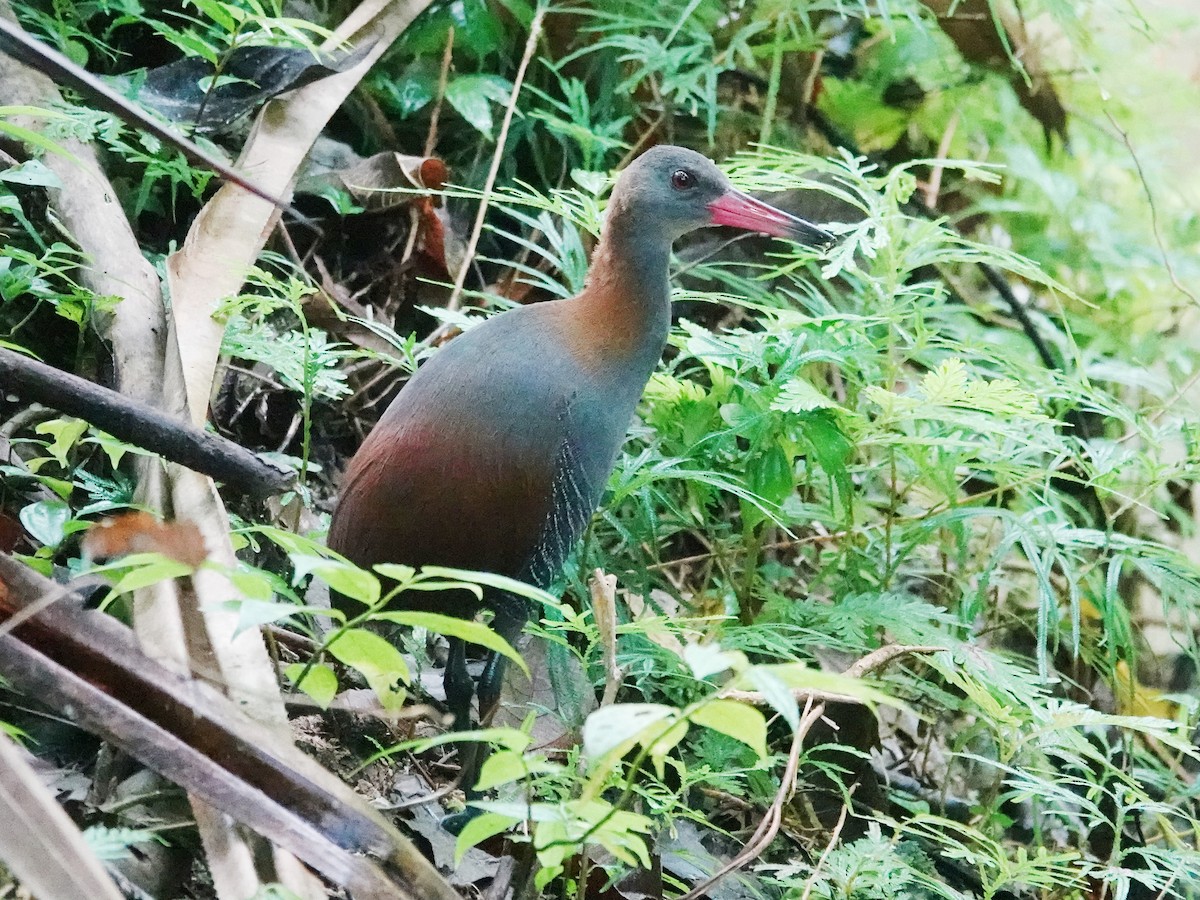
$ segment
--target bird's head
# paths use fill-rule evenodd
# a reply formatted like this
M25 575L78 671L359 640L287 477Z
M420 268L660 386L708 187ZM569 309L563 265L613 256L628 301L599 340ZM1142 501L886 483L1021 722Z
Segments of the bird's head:
M614 189L611 207L644 227L661 229L672 241L697 228L713 225L724 225L789 239L806 246L829 247L837 241L832 235L811 223L776 208L733 188L727 176L710 160L697 152L677 146L659 145L645 152L622 173Z

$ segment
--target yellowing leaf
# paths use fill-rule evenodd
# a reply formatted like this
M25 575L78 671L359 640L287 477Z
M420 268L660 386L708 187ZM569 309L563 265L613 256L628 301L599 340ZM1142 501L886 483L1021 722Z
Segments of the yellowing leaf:
M736 701L725 699L716 699L705 704L691 714L690 718L693 723L715 730L747 745L762 759L767 756L767 726L765 717L757 708Z

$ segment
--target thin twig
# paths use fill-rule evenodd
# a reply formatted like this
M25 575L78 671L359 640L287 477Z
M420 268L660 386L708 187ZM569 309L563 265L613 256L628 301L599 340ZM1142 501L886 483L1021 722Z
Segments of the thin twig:
M438 126L448 80L448 73L451 63L456 30L451 26L448 31L440 69L436 100L431 113L429 127L423 153L424 157L431 157L436 147L438 136Z
M598 568L594 571L589 587L592 599L592 608L596 615L596 619L603 645L603 666L605 674L605 685L600 705L607 706L615 702L616 696L624 676L623 670L616 663L616 577Z
M800 900L808 900L817 878L824 866L828 857L835 847L838 841L851 808L848 796L847 802L843 804L838 820L823 851L807 881ZM858 785L854 783L849 790L850 796L857 789Z
M0 623L0 637L12 631L53 604L66 597L74 595L77 591L92 584L100 584L99 580L94 578L77 579L73 584L60 586L41 595L35 600L13 612L9 617Z
M707 893L711 887L733 872L745 866L760 856L777 834L781 825L783 808L793 795L798 774L799 760L804 738L812 727L823 715L826 706L822 703L813 706L810 699L795 732L789 753L788 762L778 790L762 821L741 852L709 877L678 900L698 900Z
M778 833L782 820L782 809L794 793L803 739L814 724L824 715L826 703L818 698L818 692L796 690L795 695L805 701L804 712L795 732L786 769L776 796L755 833L736 857L702 883L683 896L679 900L697 900L720 880L758 857ZM844 671L843 675L860 678L901 656L913 653L936 652L947 648L939 647L907 645L888 645L877 649L861 658ZM835 842L844 822L846 814L844 810L834 831L830 846ZM720 695L727 698L734 696L731 691ZM736 692L744 696L752 692ZM858 702L847 697L850 702Z
M295 212L287 202L253 183L243 175L172 128L153 118L118 92L55 50L28 35L18 24L0 18L0 50L53 79L56 84L65 84L86 95L94 105L118 117L124 122L176 148L192 162L209 170L280 209Z
M431 113L429 127L423 153L424 158L432 156L438 140L438 126L444 99L455 36L455 30L452 25L448 31L440 69L436 99ZM409 230L404 249L401 255L397 268L404 265L412 256L418 236L421 231L421 216L417 203L409 206Z
M940 193L941 184L945 166L945 161L948 157L950 146L960 118L960 113L957 108L952 115L945 129L936 152L936 162L930 176L925 192L925 205L931 209L936 209Z
M545 5L539 5L532 21L524 52L518 69L497 140L490 169L486 180L470 237L446 308L452 311L458 309L466 276L473 260L505 148L509 129L526 72L537 46L546 10Z
M1161 232L1157 206L1139 158L1126 131L1118 123L1111 113L1106 108L1105 115L1120 136L1135 166L1150 209L1152 230L1166 270L1173 286L1196 306L1200 306L1200 300L1179 281L1165 246Z
M6 349L0 347L0 378L6 389L29 401L38 402L84 420L115 437L214 478L253 497L264 497L287 490L294 482L293 476L270 465L245 448L214 433L203 431L136 400Z

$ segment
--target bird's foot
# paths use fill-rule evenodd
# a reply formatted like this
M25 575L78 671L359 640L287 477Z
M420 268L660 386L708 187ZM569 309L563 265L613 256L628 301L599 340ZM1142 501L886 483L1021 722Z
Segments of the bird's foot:
M442 828L447 832L456 836L464 829L469 822L483 813L483 810L470 806L459 812L448 815L442 819L441 824Z

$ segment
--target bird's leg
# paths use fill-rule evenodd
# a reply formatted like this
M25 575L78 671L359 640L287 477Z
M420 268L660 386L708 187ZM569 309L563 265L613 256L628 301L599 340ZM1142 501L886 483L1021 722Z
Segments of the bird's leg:
M458 731L469 730L471 726L471 702L474 691L474 685L467 667L467 662L465 642L461 638L449 637L448 642L448 655L443 683L448 707L453 717L453 728Z
M455 730L464 730L470 727L471 681L466 669L465 648L461 640L451 639L450 651L444 683L450 708L455 717ZM475 692L478 698L480 723L489 723L498 706L507 662L503 655L490 650ZM462 786L468 802L483 795L474 788L482 766L488 755L487 747L477 742L461 743L459 753ZM523 602L506 596L503 601L495 606L496 615L491 628L511 644L522 631L528 615ZM442 822L443 829L457 835L469 821L480 814L481 810L469 807L461 812L446 817ZM455 672L460 673L467 686L462 720L454 702L450 700L452 692L457 696L462 684Z
M467 667L465 642L460 638L450 637L448 641L449 649L444 678L444 685L448 707L453 718L453 729L458 732L471 730L471 701L474 694L474 685ZM479 796L473 787L477 781L481 760L477 742L459 742L460 783L468 801ZM468 808L462 812L448 816L443 821L443 827L452 834L457 834L479 812Z
M489 722L496 711L503 686L507 660L504 656L493 651L489 654L477 688L480 722ZM503 603L497 604L492 629L509 644L514 644L528 620L528 612L525 602L517 598L506 596Z

